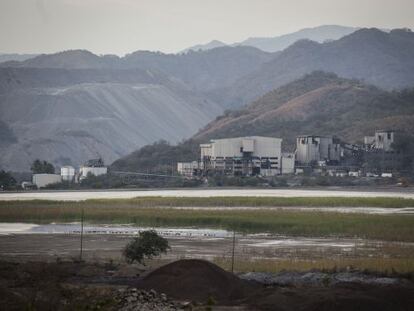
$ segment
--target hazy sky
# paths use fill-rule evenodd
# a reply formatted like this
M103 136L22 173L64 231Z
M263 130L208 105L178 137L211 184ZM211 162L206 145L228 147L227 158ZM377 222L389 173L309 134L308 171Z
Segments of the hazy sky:
M0 0L0 52L35 53L48 53L70 49L86 49L99 54L109 53L122 55L137 50L160 50L166 52L176 52L195 44L204 43L216 39L226 42L237 42L253 36L274 36L291 32L307 27L330 24L365 27L395 28L404 27L414 28L414 0L232 0Z

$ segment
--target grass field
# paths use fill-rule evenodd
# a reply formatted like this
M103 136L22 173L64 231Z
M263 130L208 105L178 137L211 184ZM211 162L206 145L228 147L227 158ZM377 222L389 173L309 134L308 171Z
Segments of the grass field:
M85 206L120 207L154 207L158 206L167 207L169 206L174 207L178 206L183 207L207 207L211 206L232 207L287 207L291 206L310 207L374 207L393 208L414 207L414 199L396 198L379 198L343 197L139 197L131 199L94 199L78 202L63 202L47 200L13 201L0 201L0 207L7 206L69 206L77 206L81 205Z
M168 207L183 206L225 206L232 207L255 206L259 207L276 206L348 206L403 207L414 206L414 200L393 198L253 198L249 197L179 198L148 197L144 198L117 200L91 200L79 202L35 201L8 201L0 202L0 222L30 222L39 223L79 221L82 207L85 212L85 221L93 223L131 223L144 226L193 227L221 228L243 232L267 232L284 235L357 237L375 239L401 241L414 241L414 217L403 215L382 215L348 214L320 212L304 212L296 211L259 209L255 210L243 210L235 208L227 210L181 210L170 208L156 208L160 206Z

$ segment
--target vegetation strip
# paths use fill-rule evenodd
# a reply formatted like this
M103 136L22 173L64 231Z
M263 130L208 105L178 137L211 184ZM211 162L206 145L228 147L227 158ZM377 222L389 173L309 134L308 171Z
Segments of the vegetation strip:
M261 207L270 206L364 206L399 207L414 206L413 200L388 198L280 198L160 198L156 197L121 200L90 200L81 202L25 201L0 202L0 222L28 222L39 223L79 221L82 207L85 212L85 221L93 223L130 223L142 226L220 228L245 232L266 232L283 235L304 236L327 236L356 237L385 240L414 242L414 217L403 215L383 215L349 214L317 212L306 212L283 210L268 210L264 209L250 210L233 209L225 210L196 210L192 209L182 210L170 208L161 209L157 206L201 206L203 201L205 206L257 206Z
M392 276L396 273L406 273L413 277L414 265L414 258L349 258L340 258L336 259L299 260L283 260L261 259L238 259L235 263L235 267L238 272L265 272L276 273L284 271L308 271L314 269L329 272L335 272L346 271L351 268L361 270L366 272L381 273ZM231 260L228 258L214 258L213 262L226 270L230 270Z
M93 199L77 202L45 200L9 201L0 201L0 207L15 206L75 206L73 205L112 207L116 206L121 207L153 207L157 206L164 207L174 207L178 206L183 207L206 207L211 206L234 207L287 207L291 206L306 207L370 207L395 208L414 207L414 199L383 197L372 197L368 198L358 197L165 197L156 196L152 197L140 197L129 199Z

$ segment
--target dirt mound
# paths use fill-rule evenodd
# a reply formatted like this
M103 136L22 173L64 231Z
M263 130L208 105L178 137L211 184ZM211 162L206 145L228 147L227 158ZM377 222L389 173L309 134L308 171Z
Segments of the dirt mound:
M180 260L161 267L151 272L143 278L138 286L143 288L156 290L164 293L177 299L183 299L204 302L210 297L214 298L217 302L228 302L242 299L251 294L254 288L251 283L243 280L213 264L207 261L191 259L192 260Z

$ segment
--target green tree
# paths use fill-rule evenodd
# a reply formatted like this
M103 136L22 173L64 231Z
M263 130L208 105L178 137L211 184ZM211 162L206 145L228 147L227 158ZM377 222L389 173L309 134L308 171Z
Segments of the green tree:
M15 187L16 183L16 180L12 177L10 173L3 171L5 170L0 170L0 189L5 189L3 190L9 189Z
M54 174L55 172L55 170L54 165L46 161L41 161L38 159L36 159L33 163L31 167L31 170L33 174Z
M166 253L170 248L167 240L159 235L157 233L154 229L140 232L138 237L134 238L132 241L127 244L123 252L124 255L128 263L132 263L135 261L141 264L145 265L144 260L145 258L150 259L161 254L162 253Z

